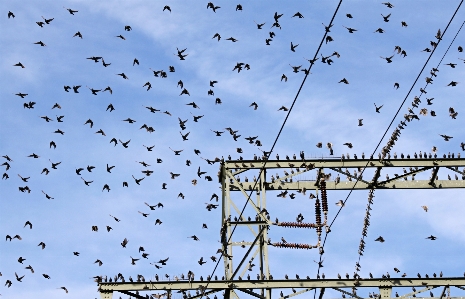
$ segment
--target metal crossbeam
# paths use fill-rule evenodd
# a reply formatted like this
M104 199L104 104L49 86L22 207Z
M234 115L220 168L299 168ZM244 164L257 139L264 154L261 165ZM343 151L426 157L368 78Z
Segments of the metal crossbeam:
M169 281L147 282L127 282L123 283L107 282L102 282L98 283L100 290L104 292L125 291L148 291L161 290L165 291L186 290L196 290L206 288L209 290L228 289L258 289L293 288L297 289L308 288L333 288L337 289L352 288L356 282L358 288L363 288L422 287L439 287L450 286L465 287L465 277L445 277L429 279L421 278L362 279L358 280L350 279L305 279L273 280L238 280L230 281L226 280L198 281Z
M373 188L382 189L406 189L465 188L465 159L459 158L451 158L439 159L433 158L431 159L394 159L381 161L365 159L325 159L303 160L269 160L225 161L223 167L228 177L233 181L228 184L229 191L249 191L253 189L259 192L266 190L315 190L319 188L319 177L324 174L325 169L338 173L347 179L341 181L338 175L338 180L327 180L326 185L327 190L364 190ZM257 182L240 182L236 179L236 175L245 173L249 170L257 170L263 167L268 170L273 169L297 169L280 178L264 180L261 187ZM356 185L357 176L350 173L348 169L375 168L375 175L371 182L360 177ZM435 180L440 169L446 169L460 175L456 180ZM404 173L385 180L380 180L380 176L383 169L394 169L403 167ZM295 176L308 173L312 170L318 170L317 178L313 180L306 180L292 181ZM433 171L431 178L427 180L414 180L414 175L432 169ZM410 171L404 171L409 167ZM413 179L408 181L409 176ZM458 167L462 168L461 172Z
M435 180L434 185L430 184L430 180L416 180L412 181L391 181L387 183L380 181L377 184L374 188L377 189L444 189L465 188L465 180ZM305 181L282 183L278 182L267 184L265 190L269 191L272 190L301 190L304 188L308 190L317 189L316 181ZM360 181L355 185L355 181L346 181L337 183L333 181L326 181L326 190L368 190L372 188L373 185ZM242 183L245 190L249 189L254 184L249 182L250 183ZM232 188L235 188L232 184ZM234 189L230 191L235 191Z
M252 160L230 161L224 161L224 167L228 169L233 169L239 173L238 171L244 172L247 169L260 169L264 167L266 169L289 168L308 168L312 169L321 168L336 168L340 167L347 168L354 168L365 167L369 168L378 167L433 167L437 166L442 167L465 167L465 158L453 158L399 159L389 159L381 161L374 159L345 159L335 158L333 159L318 159L296 160ZM233 176L237 173L233 172Z

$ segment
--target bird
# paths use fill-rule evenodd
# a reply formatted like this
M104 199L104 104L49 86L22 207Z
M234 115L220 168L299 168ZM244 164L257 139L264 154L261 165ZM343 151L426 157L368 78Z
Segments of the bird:
M350 84L349 83L349 81L345 78L341 79L338 83Z
M448 141L453 138L452 136L444 135L443 134L439 134L443 139L444 137L444 141Z
M347 29L349 33L354 33L354 32L359 30L354 29L349 27L343 26L343 27Z
M201 264L201 266L207 262L203 260L203 258L202 256L198 262L200 266Z
M353 144L351 143L346 143L342 144L345 145L349 148L353 148Z
M13 18L15 18L15 16L13 12L9 11L7 15L10 20L11 16Z
M130 143L131 139L125 142L122 142L119 138L119 141L122 145L124 148L128 148L128 144Z
M180 155L180 153L184 150L175 150L171 149L171 147L168 148L173 151L175 154L176 155Z
M262 27L267 23L262 23L260 24L255 21L254 21L257 26L257 29L262 29Z
M384 22L389 22L389 17L392 15L390 14L389 14L385 16L382 14L381 14L383 18Z
M82 40L83 37L80 31L76 32L73 36L73 38L76 37L80 37Z
M449 64L445 64L443 65L447 65L451 67L451 68L455 68L457 64L451 63L447 63Z
M142 179L136 179L132 174L132 176L138 186L139 184L140 186L140 182L146 178L144 177L140 178Z
M195 241L199 241L199 238L195 235L189 237L187 238L191 238Z
M304 18L304 17L300 12L296 12L292 17Z
M395 6L393 5L389 2L385 2L381 4L388 6L386 7L390 8L393 8Z
M140 259L134 258L133 259L130 255L131 261L131 265L136 265L136 263L134 263Z
M171 14L171 10L170 6L166 5L165 5L163 9L163 11L168 10Z
M393 55L389 57L384 57L380 56L380 58L384 59L388 62L386 63L392 63L392 58L395 56Z
M41 41L40 41L33 43L39 45L43 47L47 45Z
M386 241L385 240L382 236L380 236L376 239L374 240L377 241L378 241L382 243Z
M291 41L291 45L290 48L292 52L295 52L295 48L300 45L298 44L294 45Z
M427 212L428 212L428 207L426 205L422 205L424 206L421 206L424 211Z
M377 113L380 113L380 109L384 106L382 105L378 107L376 104L377 103L374 103L375 109Z
M17 281L20 282L22 282L22 278L23 279L25 275L21 276L22 277L18 276L18 275L15 271L15 276Z
M435 240L438 238L432 235L429 236L425 239Z
M48 200L53 199L55 199L49 195L42 190L41 189L42 192Z
M215 33L213 37L211 38L213 39L217 38L218 43L219 42L221 38L221 35L219 33Z
M75 10L69 8L63 7L72 15L73 15L79 11Z
M363 126L363 122L362 124L363 119L358 119L358 126Z
M342 207L344 207L344 202L342 200L338 200L340 201L336 202L336 205Z

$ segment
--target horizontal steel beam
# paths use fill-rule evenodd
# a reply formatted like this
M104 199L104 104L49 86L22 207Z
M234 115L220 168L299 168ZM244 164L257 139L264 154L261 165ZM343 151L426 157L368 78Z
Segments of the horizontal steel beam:
M445 167L465 167L465 158L452 158L412 159L392 159L380 161L376 159L375 160L365 159L345 159L343 160L334 158L336 159L320 159L298 160L270 160L266 161L260 160L247 160L225 161L223 166L229 169L235 169L239 170L250 169L261 169L266 162L265 169L282 168L303 168L307 167L314 168L322 168L337 167L352 168L365 167L369 168L378 167L432 167L436 166Z
M98 283L99 288L102 292L125 291L182 290L209 289L207 290L224 289L262 289L285 288L352 288L357 282L357 288L370 287L422 287L430 286L434 287L445 286L465 286L465 277L448 277L446 278L402 278L380 279L361 279L357 281L353 279L302 279L298 280L294 279L290 280L244 280L224 281L220 280L204 281L169 281L147 282L124 282L126 283L104 282Z
M434 184L430 184L430 180L396 180L391 180L387 182L379 182L373 185L362 181L359 181L355 186L355 180L351 181L342 181L338 183L334 181L326 181L326 190L365 190L373 188L378 189L442 189L465 188L465 180L436 180ZM275 183L265 183L265 190L301 190L304 188L308 190L317 189L316 181L310 180L306 181L286 182L275 181ZM253 186L254 182L242 182L242 188L249 191ZM230 191L240 191L233 185L231 185Z

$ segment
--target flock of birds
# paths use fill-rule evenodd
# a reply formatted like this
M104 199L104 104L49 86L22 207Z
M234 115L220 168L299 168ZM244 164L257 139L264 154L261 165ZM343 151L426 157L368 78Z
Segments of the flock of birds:
M404 117L395 132L399 132L407 126L409 122L420 119L419 115L424 116L429 115L436 117L435 111L422 108L417 114L413 109L418 108L421 102L420 97L427 93L425 88L420 88L420 94L416 96ZM254 160L267 159L269 153L261 149L263 145L258 136L243 137L238 131L230 127L219 130L210 129L214 136L220 137L226 132L237 142L241 136L247 143L257 147L264 154L260 157L254 154ZM94 125L99 122L90 118L81 123L90 128L93 134L98 134L107 138L106 142L115 147L119 145L125 148L132 146L131 139L125 140L115 137L109 138L102 128L94 129ZM75 168L75 173L83 184L88 187L94 185L94 180L85 178L98 166L89 165ZM141 176L130 175L134 184L139 185L148 177L154 174L154 170L150 168L153 164L143 161L135 161L143 167ZM2 156L5 160L1 165L5 171L2 176L2 180L14 179L10 176L15 169L13 159L20 159L12 154ZM205 171L203 166L197 166L197 177L191 181L192 185L196 186L200 178L211 183L215 179ZM21 273L22 269L15 272L5 280L5 286L10 287L14 284L23 282L26 275ZM28 193L35 192L27 184L32 177L16 173L20 180L19 192ZM191 132L186 130L188 119L178 118L180 129L179 133L182 141L188 141ZM175 73L178 66L170 65L167 71L150 69L155 78L166 78L171 73ZM397 54L404 58L407 56L407 52L399 46L395 46L393 55L380 58L391 64ZM215 84L221 84L216 80L210 80L207 95L215 98L215 105L222 105L222 99L215 96ZM134 266L140 259L148 259L150 254L141 245L138 249L139 257L134 258L130 256L129 262ZM24 92L19 92L14 95L26 100L23 104L24 109L35 109L36 102L27 100L29 94ZM113 89L109 86L102 88L86 86L91 95L96 96L106 91L113 95ZM53 161L49 158L50 166L42 169L40 174L45 176L59 167L62 161ZM112 63L107 61L101 56L82 57L95 63L101 63L104 68L111 67ZM83 92L83 85L66 85L62 87L64 92L78 94ZM321 57L321 62L328 65L335 63L333 59L339 59L342 55L335 51L330 55ZM65 115L58 115L54 118L44 115L39 117L47 123L55 122L59 124L65 122ZM100 275L94 277L96 281L125 281L124 276L120 273L113 278ZM176 48L175 56L181 61L189 59L189 52L187 48ZM209 165L221 162L224 158L216 157L212 159L202 158L200 150L194 148L194 153ZM270 30L281 29L280 21L283 15L277 12L273 15L272 24ZM238 62L232 68L233 72L247 71L251 69L250 63ZM205 207L209 211L216 209L220 205L210 202L218 202L218 196L214 192ZM190 93L183 81L179 80L176 87L180 90L179 96L190 97ZM425 48L422 52L431 52L442 38L440 29L429 47ZM425 79L426 85L432 84L439 71L437 68L433 68ZM169 116L173 116L171 112L144 105L149 113L161 113ZM166 265L170 257L164 257L150 264L159 269ZM42 21L36 21L38 27L52 26L54 19L42 17ZM335 40L330 34L333 25L327 26L323 23L324 29L328 34L325 40L327 45ZM190 271L185 275L173 276L174 280L183 279L194 280L195 276L194 272ZM310 73L309 68L302 68L302 65L291 66L293 73ZM270 31L265 41L265 46L270 46L276 37L276 32ZM21 241L22 237L18 234L12 235L7 234L5 240L10 242ZM151 204L144 202L150 211L163 208L163 203ZM193 122L199 122L206 115L191 112ZM139 129L152 133L156 131L154 127L144 123ZM219 251L209 258L212 262L218 261L218 255L222 255L227 258L227 253ZM200 111L200 106L192 100L184 105L192 107L193 111ZM209 2L206 7L215 13L222 8ZM458 115L457 110L450 106L448 110L451 118L456 119ZM53 140L49 142L49 149L59 149L59 143ZM103 183L101 190L109 192L114 188L107 183ZM152 90L152 83L148 81L140 85L148 91ZM381 155L390 157L390 148L396 142L392 142ZM168 147L176 156L180 156L185 149L175 149ZM137 275L136 280L129 276L128 281L145 281L144 275ZM115 73L123 80L131 80L125 72ZM390 22L391 13L382 16L381 21L385 23ZM268 22L258 23L254 21L258 30L263 30ZM137 123L133 118L119 119L130 125ZM50 108L60 112L63 106L57 102ZM59 128L50 133L61 136L67 133ZM111 174L116 165L106 164L106 172ZM375 108L374 113L381 113L384 105L378 105L374 103ZM344 25L349 34L357 34L358 30ZM170 179L174 180L180 177L181 173L170 172ZM56 199L44 190L40 190L47 200ZM117 108L110 102L105 111L110 113ZM39 159L44 158L33 152L26 157L33 159ZM85 35L78 31L71 38L84 39ZM28 66L18 62L11 65L25 70ZM70 15L76 15L80 11L64 7ZM290 51L295 52L299 44L290 42ZM149 152L153 151L155 145L150 144L142 146ZM133 68L143 64L135 57L132 63ZM174 13L169 5L165 5L162 10L167 13ZM297 11L291 18L303 19L304 15ZM125 34L131 34L132 27L127 24L124 28ZM125 237L120 244L124 249L128 245L129 240ZM212 38L219 42L222 38L220 33L215 33ZM33 43L41 47L47 47L47 44L40 40ZM446 142L454 137L444 134L439 134ZM17 16L10 10L6 16L12 20ZM248 106L257 111L259 106L255 101ZM208 262L201 256L197 262L201 266ZM333 144L329 141L326 145L333 156ZM34 224L27 220L23 226L32 229ZM137 211L145 218L149 217L150 213L146 211ZM130 183L126 180L121 182L122 188L128 188ZM34 274L34 269L30 264L23 268ZM451 62L443 65L456 69L457 64ZM224 39L233 43L240 42L235 37ZM286 74L281 74L281 82L287 82L288 78ZM154 225L162 225L163 221L158 218L154 220ZM103 265L102 259L97 258L94 263L99 266ZM395 6L389 2L383 3L389 10ZM455 87L460 82L452 81L446 86ZM40 242L38 245L43 251L46 247L46 242ZM188 237L195 241L201 241L196 234ZM115 38L125 41L126 37L119 33ZM286 112L290 109L283 105L277 110ZM373 32L381 34L385 32L383 28L378 28ZM344 77L338 83L349 84L349 80ZM90 229L94 232L98 232L100 227L93 225ZM23 265L27 258L19 257L18 263ZM432 105L434 98L426 98L427 105ZM194 162L188 159L184 162L189 168ZM306 60L313 65L320 58ZM358 119L357 126L364 126L363 119ZM350 142L342 144L350 149L354 146ZM239 12L243 10L242 5L238 4L235 9ZM167 189L168 183L164 181L160 189ZM109 232L114 229L108 224L104 229ZM385 242L384 237L380 236L374 241ZM45 279L52 279L47 273L41 273ZM156 158L156 164L164 163L161 158ZM240 154L244 151L239 146L235 151ZM296 221L302 221L304 217L300 213ZM426 238L433 241L438 238L431 235ZM401 21L401 27L408 27L407 22ZM80 252L74 250L73 255L79 258ZM216 275L212 277L208 276L205 280L218 279ZM393 88L397 89L401 86L396 81ZM460 148L465 151L465 143L461 142ZM208 225L204 222L201 229L208 229ZM249 261L249 270L252 271L254 265ZM63 286L58 288L68 293L68 289ZM349 21L353 17L349 12L346 16ZM185 198L184 194L180 191L178 198ZM335 204L339 206L345 205L341 200ZM393 139L397 140L400 133L395 133ZM110 215L117 222L122 221L117 217ZM316 146L321 149L324 143L320 142ZM464 49L460 46L457 49L460 54ZM433 147L432 152L436 155L437 148ZM428 213L428 206L421 207ZM156 274L155 280L163 279ZM164 278L172 279L167 273ZM390 277L389 272L382 277ZM230 155L225 159L232 160ZM398 269L394 268L395 272L400 273ZM303 150L300 155L303 160ZM249 274L246 279L252 279ZM257 273L257 279L262 279ZM346 278L351 277L346 273ZM300 279L298 274L295 279ZM321 277L326 278L323 273Z

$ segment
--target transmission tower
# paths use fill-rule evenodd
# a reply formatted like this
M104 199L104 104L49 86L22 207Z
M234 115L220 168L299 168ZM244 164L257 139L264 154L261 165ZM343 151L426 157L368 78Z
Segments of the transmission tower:
M437 298L450 297L450 286L465 290L465 278L381 278L363 279L359 277L352 279L296 279L278 280L271 275L268 254L268 246L284 248L321 250L321 235L323 230L329 231L327 216L328 208L326 194L326 190L359 190L436 189L465 188L465 159L455 158L453 154L440 158L415 154L412 158L395 158L375 159L365 157L350 159L348 155L342 158L321 159L265 160L246 160L222 161L219 174L222 191L222 202L221 251L224 267L224 277L220 280L213 280L210 276L204 281L190 279L173 281L108 282L98 281L101 298L110 299L115 291L129 295L135 298L145 298L165 296L171 299L174 292L181 292L183 298L193 298L207 297L221 291L220 297L229 298L240 298L241 293L264 299L278 298L283 299L319 289L319 299L323 298L325 289L333 289L352 298L363 299L356 294L356 288L373 288L374 299L398 298L405 299L430 290L430 297ZM290 196L289 191L295 191L305 194L310 193L309 197L315 200L315 223L307 223L298 218L294 221L282 222L271 220L266 209L267 200L266 196L268 191L279 191L278 197ZM271 226L289 227L316 230L316 236L314 244L303 244L289 243L284 240L272 243L268 238L268 231ZM258 260L260 272L257 277L246 281L242 278L250 266L246 259ZM249 242L233 240L235 226L246 226L252 234ZM415 290L407 294L392 296L392 287L401 288L409 287ZM242 215L242 208L245 204L255 212L255 218L246 219ZM246 254L239 258L233 249L237 246L248 247ZM271 291L276 289L290 289L294 292L287 295ZM440 286L442 291L440 297L435 297L432 290ZM267 174L272 171L280 171L285 174L281 177ZM248 175L255 178L250 180L240 177ZM301 179L305 175L312 175L315 177ZM239 216L231 217L233 211ZM386 179L381 179L381 174L386 175ZM418 292L414 287L422 287ZM143 297L139 292L147 292Z

